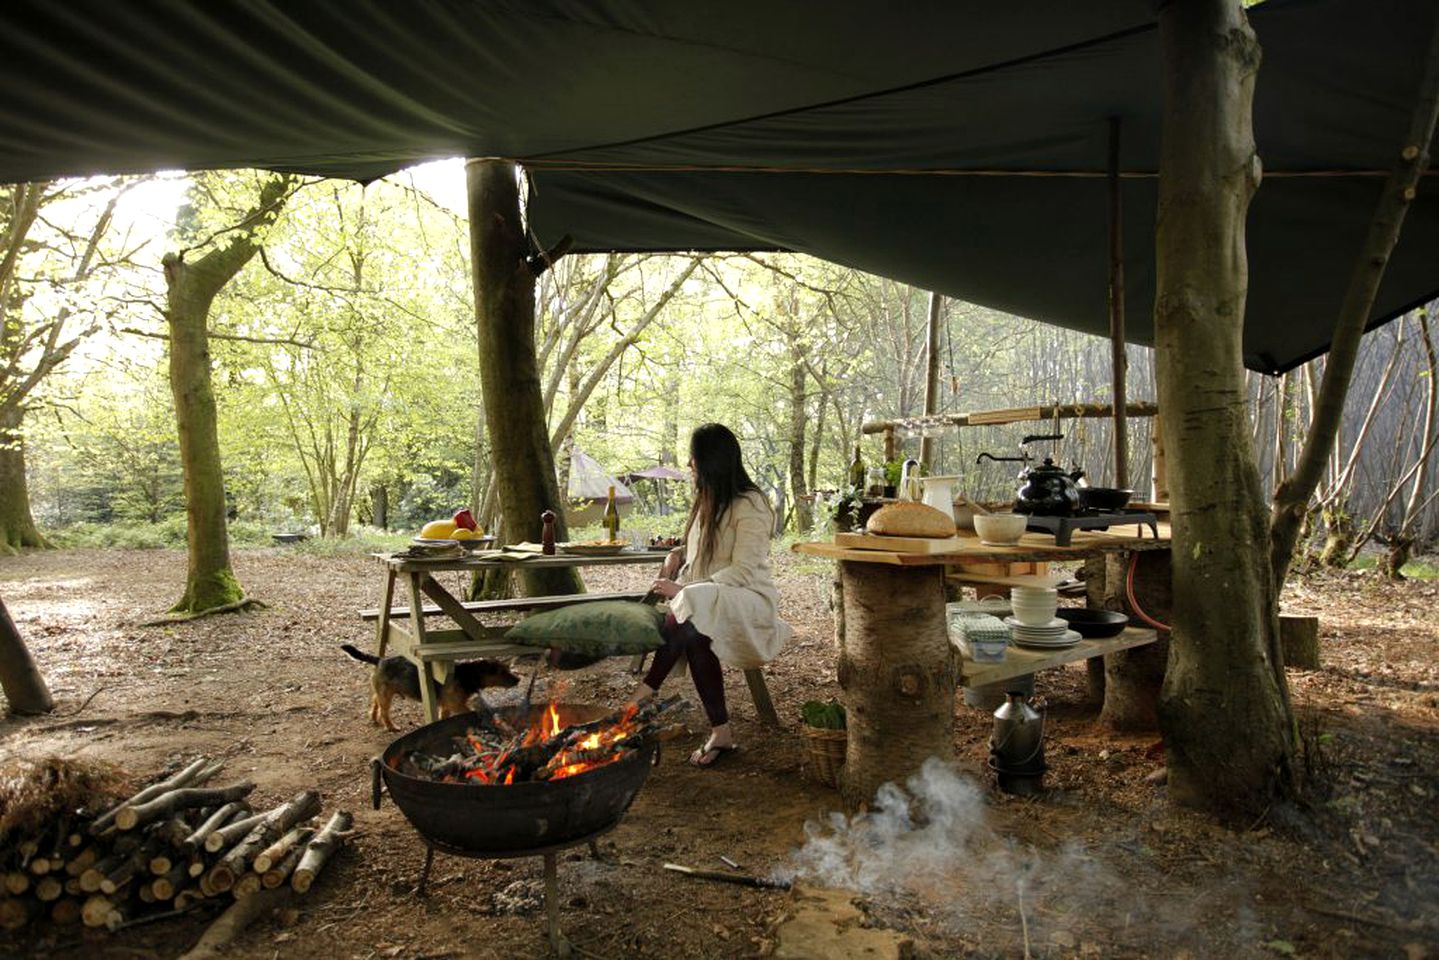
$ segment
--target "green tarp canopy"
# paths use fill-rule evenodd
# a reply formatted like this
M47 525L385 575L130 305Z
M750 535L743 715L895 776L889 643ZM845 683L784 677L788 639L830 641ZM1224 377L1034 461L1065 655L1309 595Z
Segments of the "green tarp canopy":
M7 0L0 10L0 181L72 175L251 166L368 180L427 158L489 155L520 160L532 174L531 225L541 246L570 233L578 250L791 250L804 252L1034 319L1094 333L1107 332L1106 170L1109 117L1121 120L1129 338L1149 343L1154 284L1153 243L1162 90L1158 33L1150 0L913 3L645 0ZM1326 349L1339 303L1388 168L1403 144L1439 0L1271 0L1249 11L1263 48L1253 124L1267 175L1251 206L1245 360L1254 370L1281 372ZM1377 325L1439 293L1439 178L1428 178L1412 208L1370 321Z

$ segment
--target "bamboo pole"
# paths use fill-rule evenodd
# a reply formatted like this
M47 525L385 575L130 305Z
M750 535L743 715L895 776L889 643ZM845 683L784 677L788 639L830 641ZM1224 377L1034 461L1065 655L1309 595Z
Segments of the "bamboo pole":
M931 291L929 300L927 341L926 384L924 398L924 416L929 417L935 414L938 406L938 386L939 322L943 298L939 293ZM919 459L926 469L933 472L935 468L933 460L935 442L933 437L921 435Z

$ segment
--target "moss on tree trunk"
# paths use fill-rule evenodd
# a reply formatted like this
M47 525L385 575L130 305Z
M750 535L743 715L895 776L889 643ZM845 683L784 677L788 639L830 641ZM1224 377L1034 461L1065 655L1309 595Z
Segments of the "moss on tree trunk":
M0 554L13 553L24 547L46 547L50 545L40 533L32 517L26 477L23 437L20 431L22 415L18 409L0 414Z

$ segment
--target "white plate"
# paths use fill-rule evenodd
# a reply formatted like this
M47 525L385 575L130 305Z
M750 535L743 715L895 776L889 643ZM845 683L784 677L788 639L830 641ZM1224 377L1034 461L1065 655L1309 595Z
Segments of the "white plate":
M1068 629L1068 622L1062 618L1056 617L1047 623L1039 625L1030 625L1021 623L1013 616L1004 617L1004 623L1013 630L1042 634L1053 633L1057 635Z
M1059 641L1038 641L1028 638L1014 637L1013 641L1017 646L1034 649L1061 649L1074 646L1083 639L1076 631L1067 631Z

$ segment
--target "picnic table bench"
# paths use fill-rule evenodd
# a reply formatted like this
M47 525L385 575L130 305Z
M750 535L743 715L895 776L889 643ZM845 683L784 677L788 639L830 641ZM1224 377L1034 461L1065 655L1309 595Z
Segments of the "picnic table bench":
M544 650L504 640L510 624L487 624L480 619L481 615L533 612L600 600L641 600L647 591L625 591L463 602L456 598L433 574L450 570L471 574L488 569L518 570L522 567L571 567L661 564L669 550L628 549L611 556L563 554L547 555L508 548L439 559L419 558L393 553L374 554L386 571L380 607L360 610L362 622L376 621L377 655L396 654L410 659L419 668L421 701L426 723L438 719L438 686L447 679L452 664L463 659L538 657ZM780 725L760 668L743 671L760 720L771 726ZM456 625L452 628L433 629L426 622L427 618L446 616ZM395 606L397 583L408 593L408 606Z

